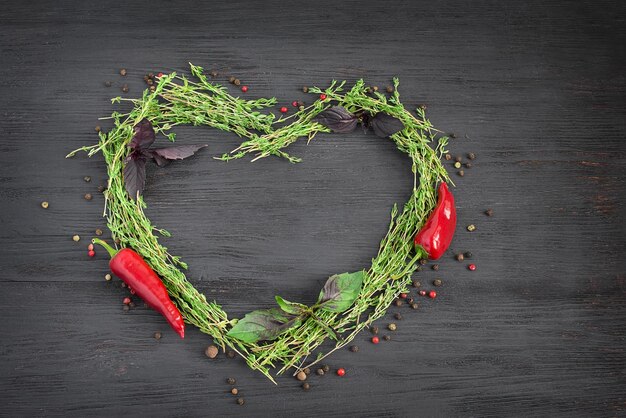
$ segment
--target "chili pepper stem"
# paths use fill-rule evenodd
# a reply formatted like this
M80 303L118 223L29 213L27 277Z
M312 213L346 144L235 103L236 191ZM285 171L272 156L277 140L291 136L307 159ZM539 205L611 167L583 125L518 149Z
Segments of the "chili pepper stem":
M98 238L93 238L92 241L93 244L97 244L100 245L106 249L112 259L118 252L118 250L117 250L112 247L107 243L104 241Z

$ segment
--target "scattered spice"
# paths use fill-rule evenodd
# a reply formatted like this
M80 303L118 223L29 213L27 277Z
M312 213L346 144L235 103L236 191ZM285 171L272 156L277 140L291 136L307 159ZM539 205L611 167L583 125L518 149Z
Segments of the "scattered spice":
M324 93L320 94L319 99L322 101L326 100L327 97L326 94L322 94Z
M43 209L47 209L49 206L49 202L45 201L43 201L42 203L41 201L41 206Z
M371 342L374 344L378 344L379 342L379 338L378 336L374 336L371 338Z
M395 313L394 318L397 320L402 320L403 318L401 314L399 313Z
M419 260L419 264L422 265L422 266L427 264L427 259L425 258L423 258Z
M426 295L426 291L424 290L420 290L419 293L420 296L424 296Z
M471 152L467 154L468 159L473 160L477 157L476 156L475 153Z
M238 405L244 405L245 402L243 398L238 398L236 402L237 402Z
M95 230L95 234L98 236L102 236L103 235L103 231L102 230L98 228L98 229Z
M463 261L464 259L464 255L461 253L460 253L455 256L455 257L457 261Z
M337 375L341 377L345 375L346 372L344 368L339 368L336 373L337 373Z
M84 195L84 199L88 201L92 200L92 196L93 197L90 193L88 193Z
M493 211L492 209L488 209L485 211L485 215L490 217L493 216Z
M305 106L303 105L301 105L298 107L299 111L303 111L305 110Z
M418 288L421 287L421 282L417 280L413 280L412 285L414 288Z
M395 331L397 329L397 325L394 323L390 323L387 328L391 331Z
M378 334L379 330L380 329L376 326L374 326L370 327L370 329L371 333L375 335Z
M411 307L413 310L417 310L419 308L419 304L417 303L413 303L412 302Z
M230 377L226 379L226 383L230 385L234 385L236 383L236 379L231 377Z
M460 156L456 156L455 159L455 161L460 163L461 161L462 163L462 157Z
M403 303L402 299L396 299L394 303L395 305L395 306L399 307L403 305Z
M219 352L218 347L217 347L214 345L210 345L206 348L205 352L206 356L212 359L216 358Z
M350 351L354 353L358 352L359 351L359 347L357 345L353 345L350 347Z
M306 367L308 368L303 369L304 373L307 375L309 375L311 372L310 368Z
M234 85L239 86L241 83L242 82L238 79L235 79L233 83Z
M458 176L463 177L464 177L464 172L463 170L459 170L457 173Z
M327 373L330 371L330 366L326 365L323 365L322 368L326 374Z
M437 287L443 286L442 285L443 283L441 279L437 279L433 280L433 285Z
M92 258L93 257L96 255L95 251L91 250L88 251L88 256Z
M308 391L310 388L311 387L309 383L307 382L306 382L302 384L302 389L306 391Z
M469 270L474 271L476 270L476 265L474 264L469 264L468 267Z
M288 108L285 106L284 106L280 108L280 112L282 113L286 113L288 112Z
M468 162L464 164L465 168L469 169L472 168L472 164Z
M211 70L210 73L209 73L212 78L214 78L218 76L218 72L215 70Z
M94 129L96 132L101 132L101 127L98 125L96 125Z
M299 106L299 102L297 101L293 101L292 104L293 107L297 107Z
M112 82L110 81L105 81L104 85L106 86L104 87L110 87L112 86Z
M123 305L123 310L124 312L128 312L130 309L128 305Z
M159 340L163 337L162 336L161 332L158 332L158 331L153 334L154 339Z
M439 270L439 264L435 264L432 266L432 270L437 271Z
M123 300L123 304L128 305L131 303L131 299L129 297L125 297Z
M106 189L104 185L99 185L98 188L98 192L103 193Z
M72 238L74 242L76 242L80 241L80 236L78 235L74 235Z
M88 251L92 251L94 250L94 246L93 243L90 243L88 246Z
M112 279L112 278L111 274L108 274L108 272L105 276L105 280L107 281L111 281Z
M428 293L428 297L432 299L434 299L438 296L437 295L436 291L432 290Z
M445 159L445 160L449 161L453 158L452 157L450 154L446 153L444 157Z
M232 388L230 391L231 394L234 395L238 395L239 392L237 388Z
M228 80L231 84L234 84L234 81L237 79L233 76L230 76Z
M384 335L383 338L385 341L390 341L391 339L392 338L388 335Z
M323 376L325 373L323 369L321 368L320 368L316 370L316 374L320 376Z
M386 88L386 92L389 93L393 93L394 89L391 85L387 85Z
M90 176L86 176L82 179L86 182L91 182L91 178Z
M468 259L472 257L472 253L468 251L464 253L464 257Z
M120 69L119 74L122 76L126 76L127 74L127 70L125 68L121 68L123 69Z
M129 90L129 88L127 84L124 84L121 89L123 91L121 92L127 93Z
M459 162L455 162L454 165L455 168L460 169L462 166L463 165Z
M470 232L472 232L476 230L476 226L473 224L471 224L467 226L467 230Z
M234 358L236 354L235 353L233 350L229 350L226 354L229 359L230 357L230 359Z
M248 91L248 86L245 85L241 87L241 91L245 93L246 92Z
M303 86L302 89L302 90L304 93L308 93L308 88L307 86Z
M455 139L457 137L456 134L452 132L453 133L449 133L449 137L453 139Z
M303 371L301 371L297 373L296 377L299 381L303 381L306 380L307 376L307 374Z
M400 293L399 297L403 299L406 299L408 296L408 294L406 293Z
M414 301L414 299L413 298L409 298L408 297L407 302L409 305L413 303Z

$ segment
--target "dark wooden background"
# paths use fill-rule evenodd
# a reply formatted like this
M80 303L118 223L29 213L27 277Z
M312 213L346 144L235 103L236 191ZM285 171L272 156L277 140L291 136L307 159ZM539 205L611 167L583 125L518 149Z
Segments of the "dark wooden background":
M110 1L4 2L0 5L0 334L0 415L7 416L572 416L624 416L626 409L626 262L625 193L626 145L625 8L620 1L568 2L531 1L513 4L491 1L306 2L134 2ZM437 301L424 300L419 312L404 308L392 341L373 346L365 334L358 337L359 353L337 352L327 364L348 369L345 378L312 376L308 393L291 377L281 377L277 387L237 359L208 360L203 353L211 339L190 327L184 342L179 340L155 312L139 308L123 313L121 301L127 294L118 281L104 282L107 266L104 251L88 260L85 247L95 228L104 228L102 196L95 189L106 180L102 157L63 159L67 151L96 141L94 126L115 108L109 102L127 82L134 98L145 88L141 77L149 71L185 71L188 61L220 72L219 82L232 74L251 87L246 97L276 96L283 105L303 98L302 85L325 85L332 79L359 79L384 87L392 76L399 76L405 104L412 108L424 102L435 126L457 135L450 145L452 156L474 151L478 157L463 179L454 175L460 222L455 240L438 273L426 268L418 277L428 286L436 276L445 280ZM208 143L210 147L186 162L148 171L148 217L174 234L165 244L190 264L189 278L210 298L216 298L233 316L272 304L274 294L310 303L329 274L367 267L386 228L392 203L407 199L411 186L408 160L389 142L358 133L344 136L319 135L308 147L302 140L287 151L305 159L297 166L275 158L220 163L211 158L235 147L235 136L206 128L178 128L180 143ZM478 268L474 273L452 257L458 251L472 251ZM237 406L224 379L234 376L247 405ZM151 338L155 330L164 332L161 342ZM492 219L482 215L487 207L495 210ZM471 222L478 227L473 234L464 229ZM125 79L117 74L121 67L129 69ZM74 233L84 238L77 244L70 239ZM89 202L82 198L88 191L96 196ZM42 200L51 202L48 211L39 206ZM379 323L382 329L392 318L391 314Z

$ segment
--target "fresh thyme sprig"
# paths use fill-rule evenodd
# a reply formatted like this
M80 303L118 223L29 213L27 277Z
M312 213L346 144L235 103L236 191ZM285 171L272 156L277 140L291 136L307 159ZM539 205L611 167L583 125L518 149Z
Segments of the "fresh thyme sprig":
M333 82L327 89L309 88L310 93L326 93L326 101L317 100L309 107L287 118L275 120L273 115L259 112L277 103L275 99L244 100L231 96L225 88L208 81L200 67L191 65L191 71L199 82L174 74L161 77L154 92L145 91L141 98L130 100L115 98L114 102L128 101L134 106L129 113L112 113L114 127L107 133L100 133L98 143L72 152L85 151L91 156L101 151L106 162L109 179L105 197L105 214L113 237L122 245L134 248L160 276L185 319L213 338L224 350L227 345L241 355L250 367L261 372L274 382L270 369L278 367L279 374L293 367L298 371L332 331L336 339L334 348L325 354L321 352L310 365L347 344L361 331L383 315L388 307L399 294L406 291L417 262L426 254L414 253L412 239L436 204L436 187L439 182L450 180L440 161L447 142L447 137L436 138L440 131L434 129L420 108L415 116L405 109L397 92L398 80L394 79L395 91L389 98L379 93L370 94L361 79L349 91L343 93L344 82ZM384 112L401 120L406 128L391 136L398 149L411 157L414 185L410 198L401 211L393 207L389 228L369 269L364 274L361 290L350 308L340 313L320 310L309 316L298 326L289 329L273 341L247 343L226 335L235 323L216 302L210 302L193 287L183 272L187 267L180 257L171 255L159 242L158 235L170 236L166 230L156 228L144 214L145 202L141 196L135 202L127 195L122 176L124 159L128 154L134 126L146 117L158 132L175 141L171 128L181 124L204 125L231 132L245 139L240 146L219 158L226 161L253 155L253 161L273 155L296 162L301 161L282 150L303 136L311 141L318 132L329 132L328 128L314 121L315 116L329 107L331 103L342 106L352 112ZM429 145L437 140L435 150Z

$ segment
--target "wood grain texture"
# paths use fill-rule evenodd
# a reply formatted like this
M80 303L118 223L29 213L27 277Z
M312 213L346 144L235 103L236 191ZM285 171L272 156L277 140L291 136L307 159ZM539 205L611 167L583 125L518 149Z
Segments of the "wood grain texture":
M626 147L625 8L622 1L501 3L486 1L302 2L102 2L1 2L0 7L0 314L0 416L374 416L623 416L626 412L626 238ZM102 198L95 190L106 176L101 157L63 159L68 151L96 140L93 126L113 109L109 101L128 82L130 98L141 94L143 75L150 71L185 71L188 62L219 70L221 81L232 73L250 86L249 97L276 96L281 104L304 98L302 85L325 85L332 79L359 79L383 86L399 75L405 105L426 104L433 124L458 136L450 145L453 156L472 151L479 156L463 178L454 176L460 223L453 245L437 273L427 268L417 276L427 287L436 276L445 280L437 301L423 301L419 311L395 307L405 318L380 320L381 329L390 321L399 323L391 341L374 346L359 335L360 352L338 351L327 363L348 369L346 377L311 377L312 390L303 393L295 379L282 377L277 388L238 359L209 360L202 354L210 339L193 328L180 342L155 312L141 308L122 313L121 300L126 294L117 281L103 281L108 266L102 251L94 261L86 258L85 241L101 226ZM165 244L190 264L189 278L210 298L218 300L232 316L269 305L277 292L288 299L311 302L328 275L366 267L386 229L391 204L407 199L411 185L408 160L389 143L360 133L343 136L320 135L309 146L300 141L288 150L304 159L298 166L276 159L222 163L211 159L236 145L234 135L203 128L178 128L180 143L209 143L209 147L190 160L148 173L148 216L174 234ZM472 273L451 257L457 251L472 251L478 270ZM247 405L238 407L223 380L234 375ZM488 206L495 210L492 219L481 214ZM150 336L159 329L165 337L157 342ZM43 199L51 203L47 212L38 207ZM89 191L96 196L90 203L81 197ZM478 229L472 234L463 229L472 222ZM71 241L73 233L84 237L78 245ZM116 73L122 67L129 69L125 79Z

